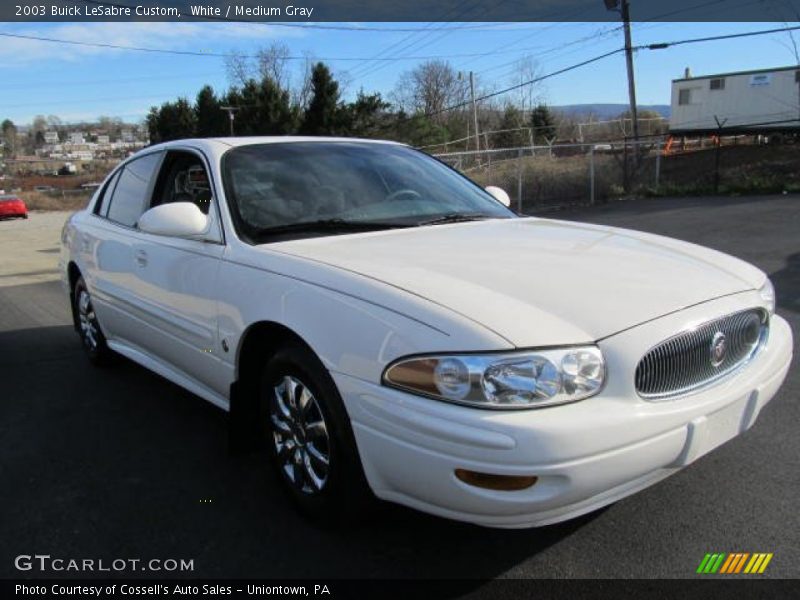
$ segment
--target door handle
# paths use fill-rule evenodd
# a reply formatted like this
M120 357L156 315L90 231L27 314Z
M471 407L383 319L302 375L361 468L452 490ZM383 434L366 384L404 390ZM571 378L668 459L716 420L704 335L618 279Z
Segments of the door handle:
M148 257L146 252L142 250L138 250L135 254L135 261L139 267L145 267L148 262Z

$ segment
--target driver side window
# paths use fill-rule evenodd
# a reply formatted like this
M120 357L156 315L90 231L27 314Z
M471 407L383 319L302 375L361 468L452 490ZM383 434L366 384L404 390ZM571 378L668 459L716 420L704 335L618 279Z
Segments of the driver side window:
M203 214L208 215L212 201L211 182L203 162L195 153L184 151L169 151L164 160L153 194L151 208L159 205L178 202L189 202L195 204Z

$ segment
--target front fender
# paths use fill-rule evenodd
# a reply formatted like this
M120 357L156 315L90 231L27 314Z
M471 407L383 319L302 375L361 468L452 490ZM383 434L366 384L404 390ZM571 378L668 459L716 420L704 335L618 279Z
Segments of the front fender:
M386 365L400 357L425 352L485 351L511 349L509 342L481 326L434 305L427 314L424 309L427 301L359 275L289 257L277 257L279 263L270 265L273 269L281 268L291 274L226 260L220 272L218 307L220 344L229 348L225 358L235 370L236 352L245 331L254 323L265 321L277 323L290 329L308 344L329 370L377 383Z

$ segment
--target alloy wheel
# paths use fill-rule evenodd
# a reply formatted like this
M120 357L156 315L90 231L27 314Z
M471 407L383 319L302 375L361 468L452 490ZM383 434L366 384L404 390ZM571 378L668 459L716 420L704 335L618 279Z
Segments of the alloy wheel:
M78 314L82 341L90 351L95 351L98 349L99 327L89 294L85 289L80 291L78 298Z
M315 397L306 385L294 376L284 375L274 387L269 409L272 428L275 453L283 474L296 489L304 494L313 495L320 493L327 483L330 470L330 442L325 418Z

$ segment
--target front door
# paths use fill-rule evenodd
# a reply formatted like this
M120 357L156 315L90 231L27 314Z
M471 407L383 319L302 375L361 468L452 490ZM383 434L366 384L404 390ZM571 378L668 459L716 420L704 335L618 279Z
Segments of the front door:
M171 150L166 153L153 189L150 207L173 202L194 202L209 219L209 228L202 236L195 238L181 238L136 232L133 247L135 288L139 307L147 314L148 332L142 344L144 350L151 352L190 380L187 387L201 386L200 395L226 397L228 381L220 357L217 328L217 283L224 243L216 201L205 160L199 153L189 150Z

